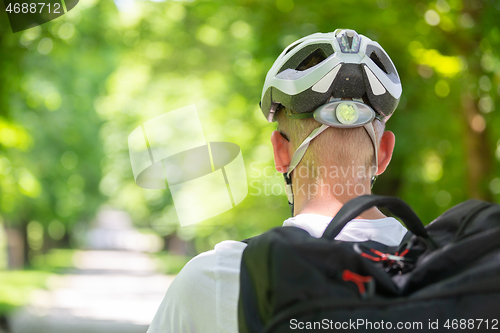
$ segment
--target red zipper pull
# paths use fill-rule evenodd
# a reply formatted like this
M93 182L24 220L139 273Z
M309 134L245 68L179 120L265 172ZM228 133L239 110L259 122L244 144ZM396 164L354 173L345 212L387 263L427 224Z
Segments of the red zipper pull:
M345 281L349 281L354 282L357 286L361 295L363 296L366 292L365 288L364 283L369 283L373 281L373 278L370 276L362 276L355 273L349 270L344 270L342 274L342 279Z

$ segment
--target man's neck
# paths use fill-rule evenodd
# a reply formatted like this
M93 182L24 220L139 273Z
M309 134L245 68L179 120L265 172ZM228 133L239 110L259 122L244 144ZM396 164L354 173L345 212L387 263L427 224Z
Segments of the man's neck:
M318 191L307 191L307 189L315 188L313 184L309 186L310 182L299 181L294 183L293 187L294 195L294 215L303 214L315 214L334 217L346 202L358 196L365 194L371 194L369 182L358 187L358 190L362 188L366 190L357 192L353 191L346 191L341 195L335 195L334 191L337 189L349 187L348 185L335 184L323 185L323 189L316 187ZM386 216L379 211L375 206L359 215L357 218L366 219L376 219L385 218Z

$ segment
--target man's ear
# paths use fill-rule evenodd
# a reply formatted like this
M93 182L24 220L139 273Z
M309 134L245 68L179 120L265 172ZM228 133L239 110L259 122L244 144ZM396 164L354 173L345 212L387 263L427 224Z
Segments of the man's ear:
M393 152L395 144L395 136L393 132L389 131L385 131L382 136L380 141L378 153L378 169L376 175L382 174L386 169L392 157Z
M281 173L286 173L291 160L291 157L289 151L290 142L284 138L282 134L278 131L273 131L271 138L274 154L274 158L276 170Z

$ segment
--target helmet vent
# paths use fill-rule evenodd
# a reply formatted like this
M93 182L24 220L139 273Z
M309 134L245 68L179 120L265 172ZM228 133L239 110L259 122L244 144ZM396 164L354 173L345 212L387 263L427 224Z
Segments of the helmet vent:
M320 48L318 48L308 56L297 66L296 70L301 71L303 71L316 65L320 63L326 59L327 57L326 53Z
M389 74L386 68L382 63L380 59L374 51L370 54L370 59L383 71L387 74Z

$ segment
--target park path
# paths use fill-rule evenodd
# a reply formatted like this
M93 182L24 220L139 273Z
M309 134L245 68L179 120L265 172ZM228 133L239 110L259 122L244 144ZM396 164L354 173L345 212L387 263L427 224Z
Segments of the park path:
M93 251L79 251L75 258L76 268L60 276L55 276L49 280L49 289L36 292L31 303L26 307L13 315L11 319L12 333L145 333L173 277L155 273L155 263L144 253L129 251Z

